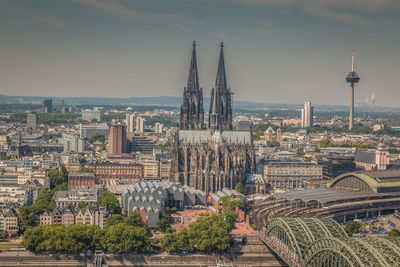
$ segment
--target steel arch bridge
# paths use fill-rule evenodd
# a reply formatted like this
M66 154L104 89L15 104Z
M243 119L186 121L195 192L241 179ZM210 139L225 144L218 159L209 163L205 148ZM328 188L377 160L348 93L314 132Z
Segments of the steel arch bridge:
M348 237L344 230L338 223L331 219L301 218L274 218L268 225L266 230L259 235L262 241L276 253L290 266L311 266L315 267L326 266L347 266L351 267L372 266L400 266L400 238L389 237L379 238L365 237L367 238Z

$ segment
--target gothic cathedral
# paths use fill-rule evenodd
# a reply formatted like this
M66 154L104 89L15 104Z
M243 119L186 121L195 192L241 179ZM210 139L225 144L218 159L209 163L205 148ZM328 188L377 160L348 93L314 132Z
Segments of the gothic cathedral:
M226 188L234 188L239 181L244 182L246 174L255 173L255 156L252 135L252 131L234 131L232 125L232 93L227 84L224 59L223 42L221 46L215 88L211 88L211 98L207 130L204 124L203 94L199 84L196 55L195 44L194 42L187 86L184 88L183 101L180 112L180 126L175 138L173 146L172 159L171 180L207 192L216 192Z

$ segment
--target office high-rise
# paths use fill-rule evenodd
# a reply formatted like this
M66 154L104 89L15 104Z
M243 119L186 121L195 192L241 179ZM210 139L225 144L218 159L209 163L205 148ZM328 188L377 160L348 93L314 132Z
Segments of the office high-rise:
M136 132L140 133L144 133L144 131L145 123L144 125L145 119L141 117L137 117L136 120Z
M36 113L34 112L32 112L27 114L27 127L30 128L35 129L37 127L38 121L38 117Z
M301 127L304 128L308 128L313 126L313 108L310 101L308 101L304 103L304 107L302 110L301 123Z
M162 133L163 131L164 125L161 123L157 122L156 124L155 122L155 133Z
M117 125L113 125L110 127L109 138L109 152L112 154L116 154L125 153L127 152L126 143L127 145L126 130L126 126L124 125L119 124Z
M130 133L134 132L135 126L135 114L128 114L130 113L126 114L126 122L127 132Z
M44 101L43 99L42 106L42 112L47 113L51 113L53 109L52 104L52 99L45 99Z

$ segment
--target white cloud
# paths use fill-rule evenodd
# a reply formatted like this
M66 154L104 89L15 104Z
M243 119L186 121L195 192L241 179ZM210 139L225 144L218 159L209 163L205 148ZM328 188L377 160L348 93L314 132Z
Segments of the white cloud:
M60 21L53 17L37 15L32 15L31 18L37 21L55 28L63 30L67 30L67 28L64 23L60 22Z
M386 11L400 11L400 0L186 0L189 1L203 2L204 1L226 3L240 3L240 4L256 6L261 5L265 5L289 8L297 8L307 14L344 22L358 24L370 24L370 22L357 15L354 14L354 11L365 11L369 12Z
M125 19L142 20L148 20L152 21L165 22L165 21L178 23L181 22L188 22L192 20L189 18L175 14L165 13L159 13L155 14L138 11L127 7L123 5L120 1L116 0L74 0L77 2L89 7L101 10L105 12L113 15L119 18Z
M336 8L340 9L345 8L350 8L365 9L373 11L374 10L391 10L396 9L400 10L400 0L236 0L245 4L262 5L273 5L292 6L296 6L308 8L318 7L329 8Z
M40 23L45 24L54 28L62 30L67 30L67 28L65 24L53 16L39 14L39 13L35 12L19 7L13 5L8 1L2 1L0 4L1 9L6 10L9 14L13 14L14 16L28 18Z
M188 26L176 23L172 24L172 26L180 30L181 30L186 33L191 33L191 29Z

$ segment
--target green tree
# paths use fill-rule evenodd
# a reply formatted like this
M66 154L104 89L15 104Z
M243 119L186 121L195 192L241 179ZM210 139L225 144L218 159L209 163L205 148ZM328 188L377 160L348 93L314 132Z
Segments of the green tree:
M100 143L104 143L105 139L105 136L102 134L98 132L94 133L90 138L89 140L92 144L93 143L97 141L102 142Z
M277 141L270 141L270 142L269 146L272 147L280 147L280 143Z
M90 226L77 224L72 226L56 225L40 225L35 227L31 227L26 230L23 239L22 244L29 250L37 252L47 251L48 252L65 252L70 253L83 252L89 249L99 248L100 239L104 234L103 230L96 226L92 225Z
M130 226L143 226L143 224L142 219L140 215L134 212L133 211L125 220L126 224Z
M164 233L168 231L170 228L171 230L171 226L169 221L169 217L162 217L162 218L158 220L157 225L157 226L160 230L161 231Z
M101 242L103 247L109 252L114 253L142 252L146 252L150 250L151 246L150 234L145 228L141 227L130 226L123 223L118 223L120 224L113 225L107 228L105 232Z
M50 179L50 185L51 189L52 189L58 185L59 185L65 182L66 183L68 179L67 180L67 175L63 172L59 170L53 169L52 169L48 171L48 175Z
M66 182L62 182L64 183L58 185L54 187L52 193L53 191L53 195L56 191L64 191L68 190L68 184Z
M397 229L395 228L391 230L388 234L388 236L395 237L400 237L400 231Z
M34 226L35 224L35 211L34 207L30 206L21 206L19 210L20 232L24 232L30 227Z
M352 235L357 233L359 232L360 224L358 222L354 221L349 221L344 225L344 229L348 235L348 236L352 236Z
M46 187L45 187L40 190L38 195L33 205L34 211L39 214L43 213L46 210L50 212L54 209L56 205L55 202L54 198L54 194L52 190Z
M189 236L187 227L185 228L180 231L176 233L166 233L160 240L160 247L164 250L169 252L176 251L184 251L182 250L188 251L193 250L193 249L190 244Z
M40 190L38 195L35 201L32 206L23 206L19 209L20 231L22 232L26 231L30 227L35 226L35 215L39 215L45 211L49 211L50 212L54 209L56 205L54 199L54 194L52 189L45 187Z
M96 204L92 202L88 202L82 201L83 202L79 202L78 207L79 205L79 208L83 209L92 207L92 206Z
M235 189L236 191L242 194L246 193L245 192L245 187L243 183L244 182L239 181L236 186Z
M111 216L107 218L106 225L105 225L106 227L115 225L121 223L125 222L124 221L124 217L122 215L118 214L115 214L111 215Z
M121 212L121 208L119 202L117 198L112 192L108 191L102 191L99 198L98 205L102 207L107 207L107 208L111 213L116 214L120 214Z
M31 251L34 251L39 252L39 246L44 240L43 234L45 227L45 225L38 225L40 226L32 227L28 228L25 232L23 238L22 245L27 249Z
M178 232L172 233L166 233L160 240L160 246L163 250L170 251L195 250L208 252L213 251L226 251L231 245L232 237L231 239L230 231L234 228L228 216L224 215L216 216L217 215L212 215L200 218L195 222L189 225L189 228L186 228Z
M332 141L328 139L322 139L324 140L320 140L319 147L322 148L332 147L333 145Z

